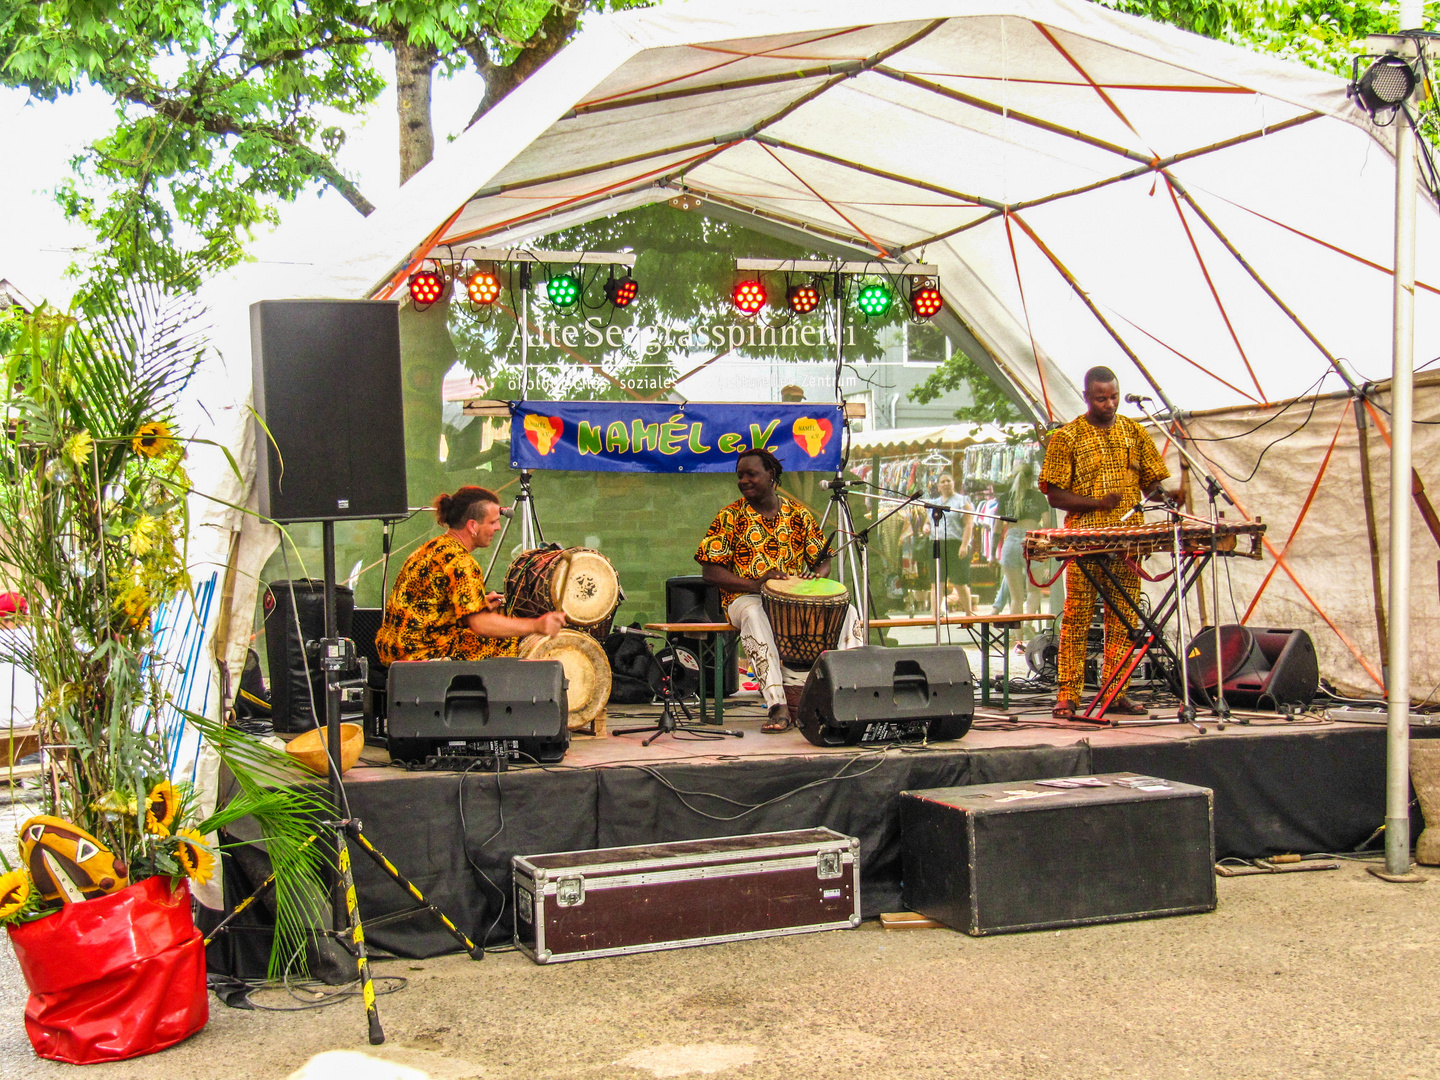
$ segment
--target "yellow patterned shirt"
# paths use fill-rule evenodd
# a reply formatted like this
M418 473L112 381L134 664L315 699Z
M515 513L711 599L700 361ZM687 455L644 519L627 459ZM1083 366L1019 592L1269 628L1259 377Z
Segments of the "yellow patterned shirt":
M1112 492L1119 492L1122 500L1116 509L1066 513L1065 526L1075 528L1098 528L1115 525L1140 501L1143 493L1168 476L1169 472L1149 435L1137 422L1118 414L1109 429L1098 428L1083 415L1054 431L1051 435L1038 483L1043 492L1053 486L1081 496L1099 498Z
M754 579L773 569L792 576L808 571L823 549L824 538L814 517L805 506L781 494L779 509L773 521L768 521L743 498L725 507L718 513L701 542L695 556L696 562L722 566L738 576ZM721 604L726 608L740 593L721 588Z
M462 623L466 616L486 610L486 591L483 573L469 551L448 533L429 540L408 557L396 578L376 640L376 649L383 663L437 659L473 660L499 656L515 656L518 651L518 638L490 638L477 635Z

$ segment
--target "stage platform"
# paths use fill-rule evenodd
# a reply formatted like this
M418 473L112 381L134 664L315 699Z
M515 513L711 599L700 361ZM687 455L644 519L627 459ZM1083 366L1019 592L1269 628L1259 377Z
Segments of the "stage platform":
M1350 852L1371 840L1384 818L1385 729L1382 725L1266 715L1204 731L1174 722L1114 728L1050 720L1048 697L1002 712L982 709L970 733L957 742L877 748L818 748L793 731L769 736L758 731L764 711L756 698L727 701L725 725L745 731L743 739L679 732L642 747L643 734L575 738L563 763L490 772L415 772L389 765L385 751L368 747L359 765L346 774L350 806L375 844L473 938L497 944L511 935L510 862L511 856L824 826L861 838L862 908L867 917L900 907L899 793L903 790L1130 770L1214 789L1217 856L1250 858L1284 852ZM455 943L428 913L405 919L386 918L406 910L408 899L358 852L352 860L369 942L398 956L421 957L454 951ZM263 868L227 859L227 904L245 896L247 880ZM611 729L654 720L660 707L612 708ZM253 953L262 943L234 935L225 949ZM237 954L225 961L212 952L212 968L250 967ZM1417 727L1411 737L1440 735Z

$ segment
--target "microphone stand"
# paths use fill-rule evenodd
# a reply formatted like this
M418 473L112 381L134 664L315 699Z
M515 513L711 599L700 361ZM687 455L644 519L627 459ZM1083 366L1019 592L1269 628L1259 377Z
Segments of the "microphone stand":
M487 582L500 554L504 549L504 544L510 525L516 516L520 518L522 551L544 546L545 542L536 511L530 484L532 475L531 470L521 470L519 478L520 490L514 501L513 507L501 509L505 522L499 537L492 545L493 551L486 569Z
M982 513L971 510L963 510L922 500L918 491L902 498L896 495L854 491L856 495L873 501L896 504L895 508L861 532L854 535L836 551L842 551L852 543L860 542L864 553L866 547L860 536L868 537L869 531L907 505L923 506L930 512L933 522L938 523L944 513L955 513L977 518L1014 523L1017 518ZM942 631L944 616L940 602L944 589L941 577L941 550L942 540L933 539L933 548L936 570L934 612L936 644L942 644ZM860 482L842 482L853 488ZM868 562L866 588L868 593ZM865 628L868 641L868 622ZM936 527L932 523L932 537Z
M1218 529L1219 513L1217 499L1222 497L1233 507L1234 501L1209 470L1190 453L1181 439L1171 439L1172 443L1193 472L1202 478L1209 506L1209 522L1212 534L1211 562L1212 578L1212 599L1214 608L1213 631L1216 672L1216 693L1212 703L1212 711L1222 726L1231 719L1231 713L1224 697L1224 665L1222 644L1218 574L1219 533ZM1179 618L1180 650L1185 708L1191 715L1182 718L1194 724L1194 710L1189 700L1187 653L1189 644L1184 639L1185 606L1182 599ZM1149 398L1128 394L1125 401L1136 406L1154 429L1168 435L1158 419L1144 404ZM1179 530L1180 517L1177 511L1173 517L1175 524L1176 573L1178 574L1180 545Z

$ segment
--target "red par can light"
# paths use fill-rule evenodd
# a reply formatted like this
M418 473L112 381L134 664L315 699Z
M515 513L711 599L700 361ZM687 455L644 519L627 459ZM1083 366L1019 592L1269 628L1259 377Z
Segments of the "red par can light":
M619 279L610 279L605 286L605 294L608 301L617 308L627 308L638 295L639 288L633 277L627 275Z
M446 282L442 274L437 270L420 270L411 275L408 280L408 287L411 298L416 304L430 304L439 300L444 294Z
M934 284L924 283L915 289L911 296L911 306L915 315L920 318L928 319L939 313L944 308L944 301L939 289Z
M763 284L758 280L743 280L735 286L732 292L732 300L736 308L744 315L753 315L759 312L766 304L767 294Z

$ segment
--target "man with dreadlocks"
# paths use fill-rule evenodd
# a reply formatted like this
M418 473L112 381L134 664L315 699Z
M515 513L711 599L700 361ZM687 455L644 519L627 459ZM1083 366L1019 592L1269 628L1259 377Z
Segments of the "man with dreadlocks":
M782 732L795 725L793 708L806 675L782 666L770 623L764 611L760 594L763 583L779 578L824 576L830 567L824 539L810 510L777 490L784 467L770 451L758 448L740 455L736 467L737 485L742 498L723 508L712 522L695 555L706 581L718 586L728 621L740 631L742 642L753 663L769 715L761 730L768 733ZM856 612L852 606L841 633L840 648L853 648L863 644Z

